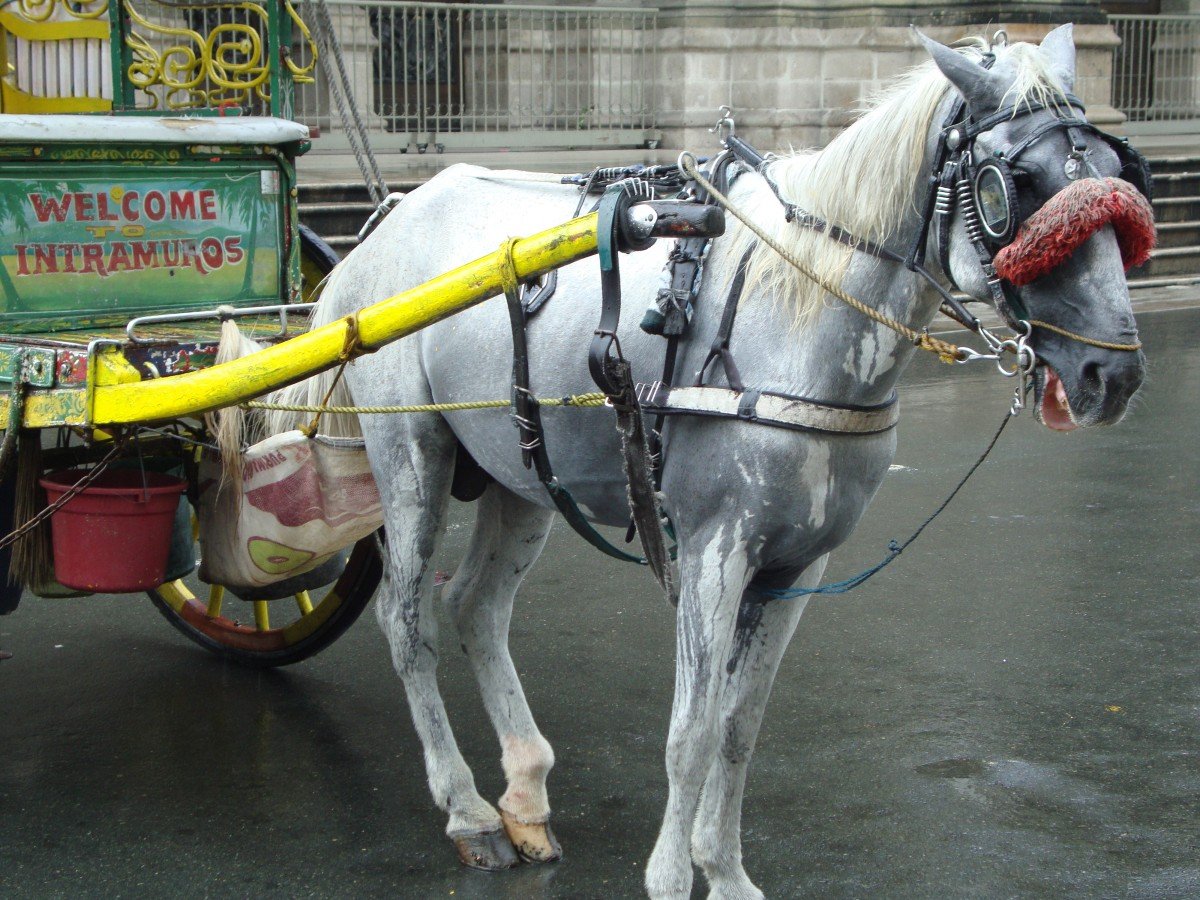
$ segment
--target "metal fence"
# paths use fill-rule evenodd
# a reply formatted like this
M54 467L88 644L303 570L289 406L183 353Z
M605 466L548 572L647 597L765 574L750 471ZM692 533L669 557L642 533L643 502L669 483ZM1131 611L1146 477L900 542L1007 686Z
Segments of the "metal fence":
M654 31L658 22L656 9L409 2L326 0L351 84L374 145L389 149L500 148L525 149L642 145L656 141ZM298 89L296 118L323 128L318 150L340 150L346 145L322 75L316 85Z
M1173 15L1151 16L1111 15L1109 20L1121 41L1113 61L1113 104L1126 115L1136 130L1147 132L1193 131L1200 127L1200 15Z

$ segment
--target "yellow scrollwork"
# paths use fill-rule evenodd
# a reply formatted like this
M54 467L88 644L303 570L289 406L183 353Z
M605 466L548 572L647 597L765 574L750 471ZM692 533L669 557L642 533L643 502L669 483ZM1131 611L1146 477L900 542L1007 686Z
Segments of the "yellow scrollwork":
M108 0L18 0L14 9L21 17L33 22L41 22L100 19L108 13Z
M187 7L191 13L182 25L152 20L135 8L132 0L123 0L132 25L125 39L134 59L128 67L128 80L147 97L151 108L177 109L231 105L248 105L253 101L270 102L271 55L267 46L269 23L267 10L260 3L243 0L197 4ZM282 5L300 34L309 58L303 65L295 63L287 53L282 57L296 83L311 83L317 55L309 31L287 0ZM45 2L49 0L24 0L24 2Z
M287 14L294 24L300 36L302 45L307 52L308 60L304 65L295 63L290 52L284 56L284 61L297 84L310 84L315 83L314 73L318 58L318 50L307 25L297 12L290 0L284 0L284 8Z

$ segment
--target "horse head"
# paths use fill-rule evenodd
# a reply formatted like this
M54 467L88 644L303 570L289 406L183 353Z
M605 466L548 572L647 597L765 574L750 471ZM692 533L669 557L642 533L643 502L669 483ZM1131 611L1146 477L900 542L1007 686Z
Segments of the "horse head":
M1149 176L1143 158L1124 143L1087 123L1080 102L1071 95L1075 73L1075 50L1069 24L1050 32L1039 47L1018 44L981 54L963 54L922 36L925 47L963 101L951 97L963 115L943 130L936 155L941 189L934 237L945 273L967 295L993 303L1013 328L1032 328L1028 343L1038 358L1034 378L1036 415L1055 431L1118 422L1144 377L1144 365L1125 275L1126 269L1146 261L1154 244L1154 223L1149 201Z

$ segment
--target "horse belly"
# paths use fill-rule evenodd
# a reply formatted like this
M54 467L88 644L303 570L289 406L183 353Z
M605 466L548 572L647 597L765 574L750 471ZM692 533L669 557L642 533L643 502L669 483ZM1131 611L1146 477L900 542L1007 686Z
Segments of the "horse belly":
M421 337L422 360L434 402L447 403L512 396L512 347L511 328L505 300L499 297L425 330ZM629 515L620 445L611 408L548 406L541 408L545 445L555 475L590 519L617 527L628 523ZM593 259L560 270L559 291L528 325L531 391L538 399L558 399L597 391L588 371L587 353L600 307ZM522 497L550 508L554 505L532 469L523 464L518 433L509 408L450 412L444 415L462 445L492 478ZM621 329L622 342L647 360L636 369L640 381L652 377L654 346L645 334L626 333L627 322ZM634 331L642 310L629 309L624 317L631 320Z

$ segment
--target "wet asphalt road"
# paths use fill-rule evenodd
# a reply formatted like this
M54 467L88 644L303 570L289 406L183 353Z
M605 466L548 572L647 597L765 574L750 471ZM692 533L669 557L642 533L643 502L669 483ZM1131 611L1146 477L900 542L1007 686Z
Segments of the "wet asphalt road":
M885 574L852 594L811 604L776 682L746 796L744 838L747 870L769 897L1200 897L1198 617L1200 309L1142 315L1151 378L1130 417L1117 428L1057 436L1022 418L948 512ZM418 744L371 611L331 650L290 670L257 674L225 665L186 642L140 598L27 602L0 623L0 646L16 654L0 666L0 896L635 898L667 793L662 758L672 673L672 618L647 575L597 555L560 524L517 605L512 646L534 710L559 759L549 785L565 861L492 876L460 869L426 791ZM967 468L998 423L1010 388L981 367L951 371L921 359L906 378L897 464L856 537L833 557L829 579L844 578L880 558L890 537L905 537ZM486 797L502 792L497 749L462 659L447 646L441 680L464 752ZM459 507L443 553L448 569L466 540L468 508Z

